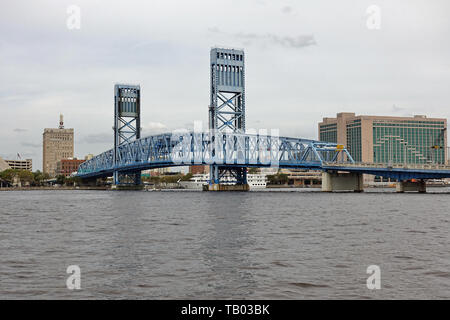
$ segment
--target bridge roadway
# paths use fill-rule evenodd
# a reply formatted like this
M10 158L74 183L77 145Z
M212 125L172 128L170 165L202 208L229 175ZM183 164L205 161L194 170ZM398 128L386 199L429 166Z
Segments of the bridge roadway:
M390 166L379 164L355 163L348 151L342 145L305 139L251 134L212 132L191 132L186 131L155 135L135 140L119 146L118 158L115 162L113 149L108 150L81 164L76 175L81 178L97 178L111 176L116 171L123 173L133 173L149 169L178 166L205 165L216 164L222 167L277 167L282 168L319 170L327 172L346 172L358 174L362 173L393 178L400 180L421 179L433 179L450 177L450 166L438 165L403 165L397 164Z
M394 164L390 165L371 163L350 163L346 164L330 163L323 162L321 170L326 171L339 171L368 174L401 180L422 179L433 179L450 178L450 165L426 164Z

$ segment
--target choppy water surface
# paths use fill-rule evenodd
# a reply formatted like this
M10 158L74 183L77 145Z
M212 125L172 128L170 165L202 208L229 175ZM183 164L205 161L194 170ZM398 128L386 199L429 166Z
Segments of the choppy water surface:
M450 298L450 194L341 193L331 194L316 192L256 192L242 193L77 191L28 191L0 192L0 298L7 299L91 298L110 299L134 298L159 299L178 298L193 299L231 298L240 299L379 298ZM66 285L66 267L77 264L81 269L81 290L67 290ZM381 290L367 290L367 266L376 264L381 268Z

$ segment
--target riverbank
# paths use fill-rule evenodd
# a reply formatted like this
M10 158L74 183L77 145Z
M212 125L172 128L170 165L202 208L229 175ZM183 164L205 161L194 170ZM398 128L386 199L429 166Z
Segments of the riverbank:
M4 187L0 188L0 191L44 191L67 190L111 190L111 186L70 186L50 187L47 186L43 187ZM261 190L272 189L320 189L321 185L306 186L286 185L267 185L267 188L261 188ZM184 189L180 187L164 187L144 186L141 190L150 191L173 190L191 190L189 189ZM394 189L396 184L390 184L388 185L368 185L364 186L364 189ZM450 186L446 185L434 184L427 184L427 188L446 188L450 187Z
M79 186L75 187L71 186L65 186L63 187L6 187L0 188L0 191L22 191L43 190L43 191L47 190L51 191L60 190L110 190L110 186Z

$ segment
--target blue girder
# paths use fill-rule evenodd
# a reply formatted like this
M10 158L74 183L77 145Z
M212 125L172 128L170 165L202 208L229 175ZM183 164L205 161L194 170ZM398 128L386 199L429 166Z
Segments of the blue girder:
M117 166L114 165L113 148L81 164L76 175L82 178L94 178L111 176L115 170L125 173L131 173L143 170L166 167L215 164L223 168L256 167L273 167L297 169L309 169L327 171L340 171L361 173L393 178L400 180L421 179L434 179L450 177L450 167L432 166L417 168L409 166L364 165L355 163L345 147L338 144L298 138L281 137L250 134L214 132L214 134L207 132L182 132L173 134L169 133L146 137L122 144L119 148Z
M114 165L113 148L96 156L80 165L76 176L83 178L89 178L110 176L116 170L124 173L156 168L176 166L205 165L219 165L224 168L243 167L272 167L310 169L321 170L323 163L335 163L350 164L355 163L346 149L334 143L321 142L307 139L236 133L208 132L185 132L160 134L139 139L119 145L117 165Z
M402 181L414 179L435 179L450 178L450 168L442 168L445 166L438 166L427 168L415 168L410 166L400 167L391 167L384 165L386 167L381 167L375 164L372 167L355 164L355 166L337 165L330 165L324 163L322 167L323 171L341 171L367 174L389 178L398 179L396 180Z

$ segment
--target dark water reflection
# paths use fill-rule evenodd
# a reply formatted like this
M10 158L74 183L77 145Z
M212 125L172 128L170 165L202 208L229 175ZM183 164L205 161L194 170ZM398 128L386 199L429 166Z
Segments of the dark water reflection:
M66 191L0 192L0 299L76 298L119 299L123 298L152 299L182 298L289 299L332 298L450 298L450 194L406 194L380 193L378 189L376 193L354 194L332 194L305 192L261 192L239 193ZM374 291L366 289L366 268L373 263L381 267L382 289ZM66 288L66 268L70 265L80 265L82 290L72 291Z

